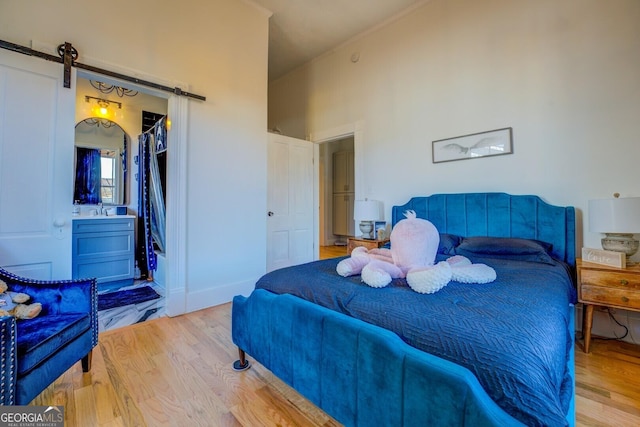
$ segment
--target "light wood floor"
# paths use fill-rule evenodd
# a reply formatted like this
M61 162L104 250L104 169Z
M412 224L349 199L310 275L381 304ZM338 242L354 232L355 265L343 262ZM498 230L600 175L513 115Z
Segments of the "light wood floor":
M320 259L323 259L343 256L347 256L347 246L320 246L319 251L319 255Z
M31 403L37 405L63 405L65 409L65 426L275 426L333 426L340 425L283 383L254 360L251 370L239 373L232 370L232 362L237 359L237 350L230 338L230 315L231 303L172 318L165 317L102 333L94 353L91 373L83 374L78 363ZM594 340L590 354L584 354L578 346L576 350L576 401L578 426L640 426L640 346L612 341Z

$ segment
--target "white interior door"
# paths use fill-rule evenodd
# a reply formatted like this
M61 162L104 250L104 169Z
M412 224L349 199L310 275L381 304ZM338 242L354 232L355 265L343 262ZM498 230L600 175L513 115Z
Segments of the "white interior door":
M73 194L73 163L75 92L75 70L72 70L72 89L64 88L62 82L63 68L61 64L0 49L0 265L17 274L39 279L71 279L71 209Z
M268 188L267 247L267 271L308 262L314 259L315 240L314 225L314 166L313 162L314 146L311 142L269 133L267 183Z

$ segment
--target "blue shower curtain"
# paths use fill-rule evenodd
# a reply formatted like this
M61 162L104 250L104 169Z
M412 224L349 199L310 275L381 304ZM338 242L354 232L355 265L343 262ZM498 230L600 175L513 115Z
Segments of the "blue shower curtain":
M165 249L165 207L164 198L157 158L158 148L166 150L166 118L164 117L156 123L154 127L139 136L139 156L138 187L139 197L138 214L140 221L138 263L142 277L152 278L152 273L157 267L157 259L154 249L154 243L162 253Z
M100 149L76 147L76 175L74 191L74 200L81 204L97 204L101 202L101 160Z

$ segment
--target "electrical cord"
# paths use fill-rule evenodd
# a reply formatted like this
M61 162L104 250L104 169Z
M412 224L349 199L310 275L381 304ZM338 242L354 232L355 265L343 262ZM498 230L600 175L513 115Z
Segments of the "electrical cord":
M611 311L608 307L606 309L609 316L611 320L612 320L618 325L624 328L625 332L624 333L621 337L607 338L599 338L597 339L606 340L621 340L625 338L629 334L629 330L628 327L619 322L615 317ZM614 336L616 335L614 330Z

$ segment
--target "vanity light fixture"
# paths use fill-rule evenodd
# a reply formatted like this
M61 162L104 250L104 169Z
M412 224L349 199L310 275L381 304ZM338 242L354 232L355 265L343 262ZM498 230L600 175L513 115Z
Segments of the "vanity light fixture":
M91 85L96 89L102 93L107 94L114 92L120 97L126 96L131 97L135 96L139 93L138 91L129 89L115 85L108 84L103 82L90 80Z
M117 101L113 101L101 98L90 96L86 95L88 96L85 96L85 101L88 102L93 99L102 108L107 108L113 104L117 106L119 110L120 109L122 108L122 103Z
M109 114L108 108L113 105L117 106L118 110L122 108L122 102L113 101L105 99L86 95L84 100L89 103L93 98L99 106L95 112L98 116L103 117L107 117Z

